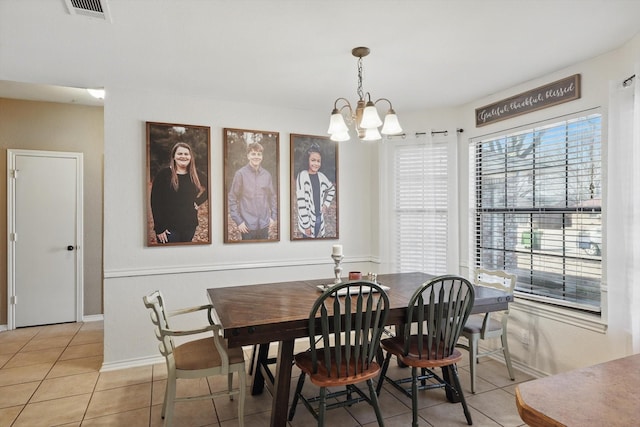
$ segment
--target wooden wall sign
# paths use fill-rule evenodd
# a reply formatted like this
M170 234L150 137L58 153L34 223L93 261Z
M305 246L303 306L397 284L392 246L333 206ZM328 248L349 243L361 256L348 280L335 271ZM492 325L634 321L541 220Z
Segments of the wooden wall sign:
M475 109L476 117L476 127L479 127L534 111L570 101L580 98L580 74L576 74L571 76L494 103Z

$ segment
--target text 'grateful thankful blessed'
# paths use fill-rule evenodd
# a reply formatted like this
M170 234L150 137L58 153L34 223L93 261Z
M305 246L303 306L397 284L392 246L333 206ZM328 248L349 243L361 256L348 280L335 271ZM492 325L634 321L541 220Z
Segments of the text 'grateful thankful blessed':
M476 109L476 126L478 127L517 116L523 114L580 98L580 74L576 74L571 76L517 95Z

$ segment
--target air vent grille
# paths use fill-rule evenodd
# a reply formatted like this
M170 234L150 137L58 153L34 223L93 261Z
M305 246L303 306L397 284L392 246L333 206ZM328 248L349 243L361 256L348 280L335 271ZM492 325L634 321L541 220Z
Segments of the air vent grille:
M108 10L107 0L64 0L70 14L81 15L104 20L111 22L110 21Z

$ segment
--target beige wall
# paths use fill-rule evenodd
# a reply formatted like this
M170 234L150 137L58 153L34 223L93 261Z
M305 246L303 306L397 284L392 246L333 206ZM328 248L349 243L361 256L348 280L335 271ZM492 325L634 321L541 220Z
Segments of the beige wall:
M27 101L0 98L0 177L0 223L5 225L0 226L0 263L2 267L0 277L0 324L7 324L7 282L6 267L7 263L6 206L6 149L22 149L56 151L82 152L84 156L84 264L85 268L84 281L84 315L102 314L102 299L103 169L104 116L102 107L93 107L67 104Z

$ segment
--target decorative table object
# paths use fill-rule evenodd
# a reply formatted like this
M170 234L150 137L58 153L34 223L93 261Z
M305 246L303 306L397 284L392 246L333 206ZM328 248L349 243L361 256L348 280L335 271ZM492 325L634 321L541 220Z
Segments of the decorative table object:
M334 284L342 283L341 276L342 269L341 265L342 259L343 261L342 245L333 245L332 250L332 254L331 256L334 261L335 265L334 270L335 277Z

